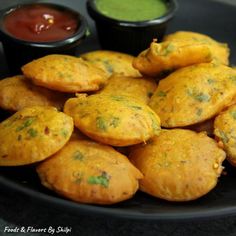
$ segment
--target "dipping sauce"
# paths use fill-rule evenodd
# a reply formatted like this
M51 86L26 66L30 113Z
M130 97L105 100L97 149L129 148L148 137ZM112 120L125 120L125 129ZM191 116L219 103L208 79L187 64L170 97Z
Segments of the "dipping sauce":
M68 10L62 10L59 8L55 8L49 5L38 4L34 4L17 8L11 11L5 16L4 21L4 30L16 38L21 39L26 41L39 42L45 42L58 41L69 37L73 35L77 30L79 26L79 22L78 17L75 13Z
M142 21L154 19L164 15L167 11L167 5L164 0L96 0L95 3L98 10L104 15L114 19L128 21Z

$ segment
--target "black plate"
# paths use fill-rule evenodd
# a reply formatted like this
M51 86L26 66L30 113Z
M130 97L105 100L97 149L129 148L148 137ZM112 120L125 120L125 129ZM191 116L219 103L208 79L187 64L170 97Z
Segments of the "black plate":
M163 220L176 219L174 220L212 217L216 217L236 214L236 170L229 166L225 163L228 174L221 177L216 188L205 196L195 201L186 203L169 203L149 196L141 192L137 193L133 199L111 206L98 206L75 203L59 197L50 191L41 186L33 166L27 167L0 168L0 183L1 185L23 193L31 197L35 200L50 206L61 208L65 211L71 211L77 214L86 213L86 214L114 216L123 218L144 219ZM189 30L204 33L209 35L220 41L228 43L231 49L231 63L236 65L236 30L235 26L236 18L236 7L207 0L179 0L179 10L176 17L169 27L169 32L173 32L179 30ZM92 50L98 48L99 46L94 33L93 34L94 26L91 21L91 25L92 35L84 44L82 51ZM62 1L61 3L78 9L84 11L84 1Z

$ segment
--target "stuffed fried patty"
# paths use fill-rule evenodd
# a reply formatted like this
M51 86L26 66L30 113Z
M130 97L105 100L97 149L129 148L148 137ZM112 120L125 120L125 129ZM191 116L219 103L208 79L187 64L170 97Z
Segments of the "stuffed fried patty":
M87 61L98 67L106 72L107 76L110 76L115 73L117 74L121 74L125 76L131 76L135 77L140 75L139 71L134 68L133 69L132 62L134 58L134 57L128 54L123 53L114 51L100 50L96 50L98 51L93 51L86 53L82 54L81 57L82 58Z
M30 79L34 84L54 90L64 92L72 93L77 92L81 92L94 91L98 90L105 84L108 77L104 71L96 67L90 63L80 58L72 56L64 55L52 54L32 61L28 63L22 67L22 71L26 78Z
M146 145L138 145L134 147L129 156L131 162L143 173L144 178L140 180L140 189L145 192L153 196L170 201L188 201L196 199L206 194L214 188L223 169L221 165L226 156L224 151L220 148L214 140L210 138L204 133L196 133L190 130L178 129L174 129L170 130L162 130L159 136L156 136L150 140Z
M61 112L57 111L57 109L53 107L39 106L33 106L22 109L4 121L0 123L0 166L16 166L30 164L44 160L62 148L68 141L73 131L74 126L72 118Z
M53 106L60 110L63 108L65 102L68 97L67 95L59 92L50 90L39 86L37 86L32 83L23 76L21 75L6 78L0 81L0 107L6 110L17 111L26 107L37 105L48 106Z
M139 170L134 167L130 162L128 158L114 150L113 148L106 145L96 143L92 141L84 140L78 140L74 139L66 144L66 146L53 156L45 161L36 168L43 185L63 196L78 202L98 204L113 204L131 198L139 188L138 180L143 177Z
M156 90L150 100L149 105L158 115L160 117L162 126L167 128L182 127L200 123L209 119L215 116L228 106L232 104L232 101L236 95L236 71L229 67L218 64L218 65L210 63L204 63L187 67L178 70L174 72L167 77L161 80Z
M158 116L145 104L129 97L123 96L96 94L97 95L86 96L81 96L67 100L64 107L64 112L74 118L75 126L92 139L107 144L115 146L127 146L147 141L147 140L160 132L160 121Z

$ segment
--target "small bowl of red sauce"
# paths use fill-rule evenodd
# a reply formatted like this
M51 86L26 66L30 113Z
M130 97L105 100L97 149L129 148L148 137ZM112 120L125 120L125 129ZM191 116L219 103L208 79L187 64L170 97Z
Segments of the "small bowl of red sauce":
M2 43L9 69L12 73L16 73L20 71L21 66L34 59L50 54L62 54L75 55L77 47L86 36L87 26L86 20L80 13L65 6L59 5L52 3L29 3L25 4L19 4L0 11L0 40Z

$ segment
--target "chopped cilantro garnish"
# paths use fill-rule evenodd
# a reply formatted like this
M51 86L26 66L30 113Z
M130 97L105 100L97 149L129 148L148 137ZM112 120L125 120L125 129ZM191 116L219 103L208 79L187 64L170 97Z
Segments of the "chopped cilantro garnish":
M118 117L112 117L110 124L110 126L114 127L115 128L118 126L120 122L120 118Z
M78 160L82 161L84 159L84 155L78 150L74 152L72 157L73 157L74 160Z
M124 97L120 96L111 96L111 99L117 101L124 101L126 99Z
M68 131L64 129L61 130L61 134L65 139L68 135Z
M152 128L155 132L155 134L159 134L160 130L159 124L156 122L156 118L155 118L153 113L151 112L149 112L152 123Z
M234 120L235 119L236 121L236 111L231 111L230 113Z
M113 72L113 68L111 64L110 64L108 60L104 60L106 61L103 61L103 63L107 71L112 74Z
M101 130L104 131L108 130L107 129L107 125L105 119L102 117L100 116L96 118L96 127Z
M110 178L106 172L101 172L103 173L99 176L90 176L88 179L88 183L94 185L92 184L99 185L100 185L106 188L109 186L109 182Z
M198 115L196 116L201 116L201 115L203 111L201 108L197 108L196 114Z
M31 128L26 132L32 137L36 137L38 133L38 131L32 128Z
M35 117L29 117L31 118L26 118L28 119L24 120L23 124L17 127L16 130L16 131L20 131L24 129L25 128L29 127L33 122L35 119Z
M135 109L136 110L142 110L142 107L133 105L131 106L128 107Z
M162 54L160 55L164 56L168 56L167 55L175 50L175 46L174 48L173 44L169 43L166 47L162 49Z
M159 91L157 94L157 96L162 97L166 97L167 93L164 91Z
M207 79L208 84L212 84L216 82L215 81L214 79Z
M208 94L200 93L198 94L196 94L194 98L200 102L206 102L210 100L210 96Z
M226 132L224 132L220 130L219 129L219 133L220 137L222 140L224 144L229 142L229 139L225 133Z
M202 92L198 92L194 90L190 89L188 89L187 92L188 95L192 97L196 100L200 102L208 102L210 99L211 98L210 95L207 94Z

